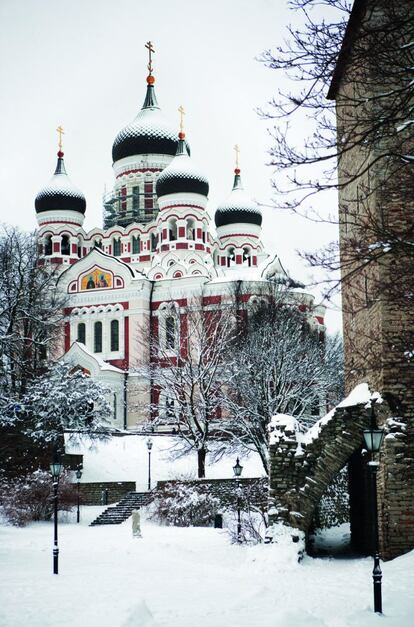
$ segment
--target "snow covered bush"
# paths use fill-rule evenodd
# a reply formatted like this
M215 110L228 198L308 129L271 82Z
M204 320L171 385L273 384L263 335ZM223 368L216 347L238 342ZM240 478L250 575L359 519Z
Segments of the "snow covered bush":
M3 477L0 481L0 508L5 519L10 523L17 526L23 526L32 521L49 520L53 512L53 485L50 473L42 470L37 470L25 476L12 479ZM68 511L76 504L77 498L76 488L70 481L68 473L63 473L59 479L58 506L60 511Z
M232 543L255 544L264 543L267 526L267 518L265 514L261 512L249 509L248 511L241 511L241 531L239 536L238 531L238 520L237 511L233 510L227 510L225 520L224 527L226 528Z
M172 482L166 484L158 491L151 508L151 519L163 524L183 527L194 526L210 526L213 524L215 515L220 508L220 504L219 500L208 493L198 493L191 484L187 486L182 483L173 484Z

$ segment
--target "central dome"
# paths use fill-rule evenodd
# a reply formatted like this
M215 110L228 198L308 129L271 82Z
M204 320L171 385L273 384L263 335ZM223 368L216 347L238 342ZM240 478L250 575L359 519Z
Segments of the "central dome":
M126 157L145 154L175 155L177 150L178 141L175 130L170 126L163 116L158 105L152 81L148 83L146 97L142 108L132 123L123 128L115 138L112 149L112 153L113 163ZM153 78L151 75L147 80Z

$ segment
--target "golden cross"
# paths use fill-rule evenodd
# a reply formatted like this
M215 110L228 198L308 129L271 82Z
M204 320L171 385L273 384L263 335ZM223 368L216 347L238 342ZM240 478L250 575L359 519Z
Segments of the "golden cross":
M148 67L147 65L150 74L151 76L152 70L152 53L156 52L151 41L148 41L145 45L145 46L148 50L149 56L149 60Z
M179 106L178 110L180 114L180 131L183 132L184 130L184 119L185 111L182 105Z
M62 152L62 136L64 133L64 131L61 125L55 130L58 132L59 136L58 144L60 152L61 150Z
M239 169L239 158L240 150L239 145L236 144L234 147L234 149L236 153L236 168Z

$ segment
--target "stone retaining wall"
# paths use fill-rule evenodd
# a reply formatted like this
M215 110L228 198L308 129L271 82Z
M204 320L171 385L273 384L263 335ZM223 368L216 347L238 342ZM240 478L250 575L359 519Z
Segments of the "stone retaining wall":
M236 506L237 502L237 488L241 487L240 497L243 501L247 502L263 511L267 511L268 501L268 478L263 478L218 479L204 479L185 481L178 480L162 481L157 482L156 492L160 492L173 495L180 485L190 487L195 491L201 493L208 493L219 500L224 507L229 507Z
M80 500L83 505L102 505L102 492L107 490L108 498L107 503L109 504L117 502L128 493L136 490L136 482L131 482L122 481L118 482L106 482L84 483L80 483Z

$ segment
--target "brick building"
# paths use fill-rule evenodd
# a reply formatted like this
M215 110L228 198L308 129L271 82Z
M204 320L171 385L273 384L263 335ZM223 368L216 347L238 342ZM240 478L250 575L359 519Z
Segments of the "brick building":
M340 231L346 384L348 393L356 384L367 382L372 390L378 390L388 405L388 421L401 426L386 437L381 458L379 477L379 512L382 553L389 558L414 548L414 366L412 358L412 328L413 258L408 245L412 240L414 201L412 191L413 179L410 167L401 158L401 151L412 154L414 146L411 126L398 119L399 113L395 102L412 78L402 65L392 64L392 58L406 43L406 32L414 23L414 8L412 2L389 3L382 0L355 0L328 96L336 101L338 143L341 147L338 165ZM376 116L383 119L375 135ZM389 125L383 118L390 112ZM387 425L387 419L382 411L382 422ZM412 89L409 97L414 105Z

